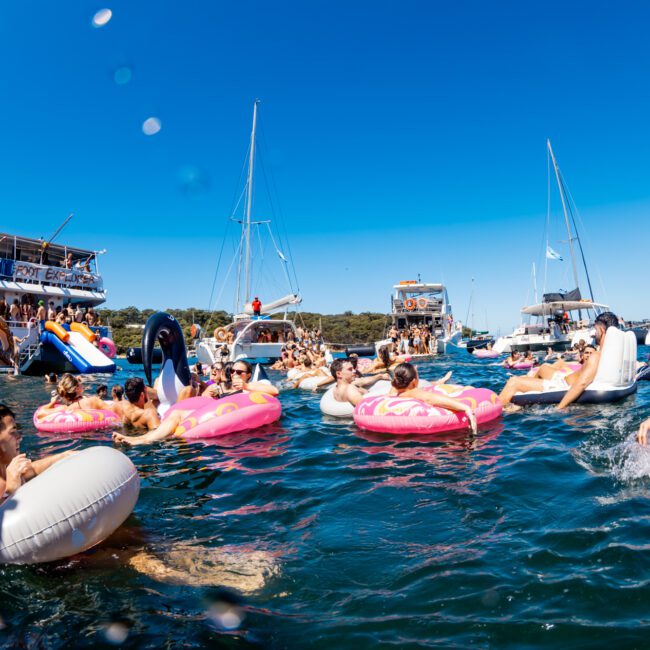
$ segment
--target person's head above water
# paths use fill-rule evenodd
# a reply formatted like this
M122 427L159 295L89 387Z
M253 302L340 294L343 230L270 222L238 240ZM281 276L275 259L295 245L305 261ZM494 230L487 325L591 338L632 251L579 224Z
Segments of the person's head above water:
M597 344L602 344L606 332L609 327L619 328L619 318L612 312L607 311L602 313L597 316L594 322L595 336Z
M392 386L398 391L405 390L410 387L414 380L418 381L418 373L416 367L410 363L406 362L400 364L394 369L392 382Z
M66 372L61 378L58 384L57 389L58 394L64 399L69 402L72 402L79 398L83 393L83 383L76 377Z
M19 448L21 438L16 425L14 412L6 405L0 403L0 463L7 465L19 452Z
M144 399L146 402L146 391L143 379L139 377L132 377L127 380L124 386L124 391L127 399L130 403L135 404L139 402L141 395L144 395Z

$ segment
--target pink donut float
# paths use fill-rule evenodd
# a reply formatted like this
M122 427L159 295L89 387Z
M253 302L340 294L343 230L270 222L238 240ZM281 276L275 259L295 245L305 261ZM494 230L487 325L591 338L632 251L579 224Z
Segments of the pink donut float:
M112 339L105 337L101 337L98 342L98 346L101 352L111 359L115 358L117 351L115 344Z
M522 362L517 362L513 364L505 364L505 367L509 369L526 370L533 368L535 364L534 362L526 361L520 361Z
M56 433L81 433L115 428L121 424L121 420L119 416L111 411L96 409L66 409L56 410L39 407L34 414L33 421L35 427L39 432Z
M417 399L392 396L365 397L355 408L353 415L354 421L359 427L372 431L396 434L432 434L464 429L468 426L467 416L463 413L429 405ZM502 412L502 406L494 392L487 389L449 385L441 385L424 389L434 391L463 402L471 406L479 425L487 423L499 417Z
M472 353L476 358L495 358L499 356L498 352L494 350L489 350L480 348L482 349L474 349Z
M165 417L178 410L187 411L187 413L175 430L174 434L187 440L217 437L244 430L257 428L276 421L281 417L281 405L278 399L273 396L259 392L245 392L225 396L217 400L209 397L196 397L187 399L177 403L166 412Z

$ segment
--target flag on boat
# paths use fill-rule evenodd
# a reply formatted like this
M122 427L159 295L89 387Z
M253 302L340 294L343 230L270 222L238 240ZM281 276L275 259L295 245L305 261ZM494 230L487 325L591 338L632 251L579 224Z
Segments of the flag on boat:
M547 244L546 254L546 258L549 259L554 260L563 261L563 259L561 255L555 251L549 246Z

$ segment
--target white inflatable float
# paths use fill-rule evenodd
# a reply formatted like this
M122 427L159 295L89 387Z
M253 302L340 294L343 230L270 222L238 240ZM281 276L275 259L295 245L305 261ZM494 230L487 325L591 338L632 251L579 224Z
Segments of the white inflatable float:
M352 418L355 407L349 402L342 402L334 398L334 390L337 384L333 384L325 393L320 401L320 408L323 414L333 417L346 418ZM368 389L366 396L375 396L388 395L391 388L391 382L386 380L379 380ZM424 380L419 380L419 387L425 387L430 386L431 382Z
M138 499L140 480L136 469L128 457L111 447L98 446L83 450L60 461L24 485L0 506L0 563L25 564L48 562L68 557L89 549L104 540L122 524L133 510Z
M637 385L635 377L636 371L637 344L635 335L632 331L624 332L611 326L606 333L603 350L596 375L593 381L585 390L575 403L608 403L620 400L636 391ZM566 393L566 390L551 390L549 391L534 391L523 393L516 393L512 400L516 405L545 404L555 404L560 402Z

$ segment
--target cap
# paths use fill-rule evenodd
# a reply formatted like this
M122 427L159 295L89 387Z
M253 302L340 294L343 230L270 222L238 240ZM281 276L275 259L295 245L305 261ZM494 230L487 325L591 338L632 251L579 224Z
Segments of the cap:
M38 303L38 305L43 306L45 304L43 300L39 300Z

